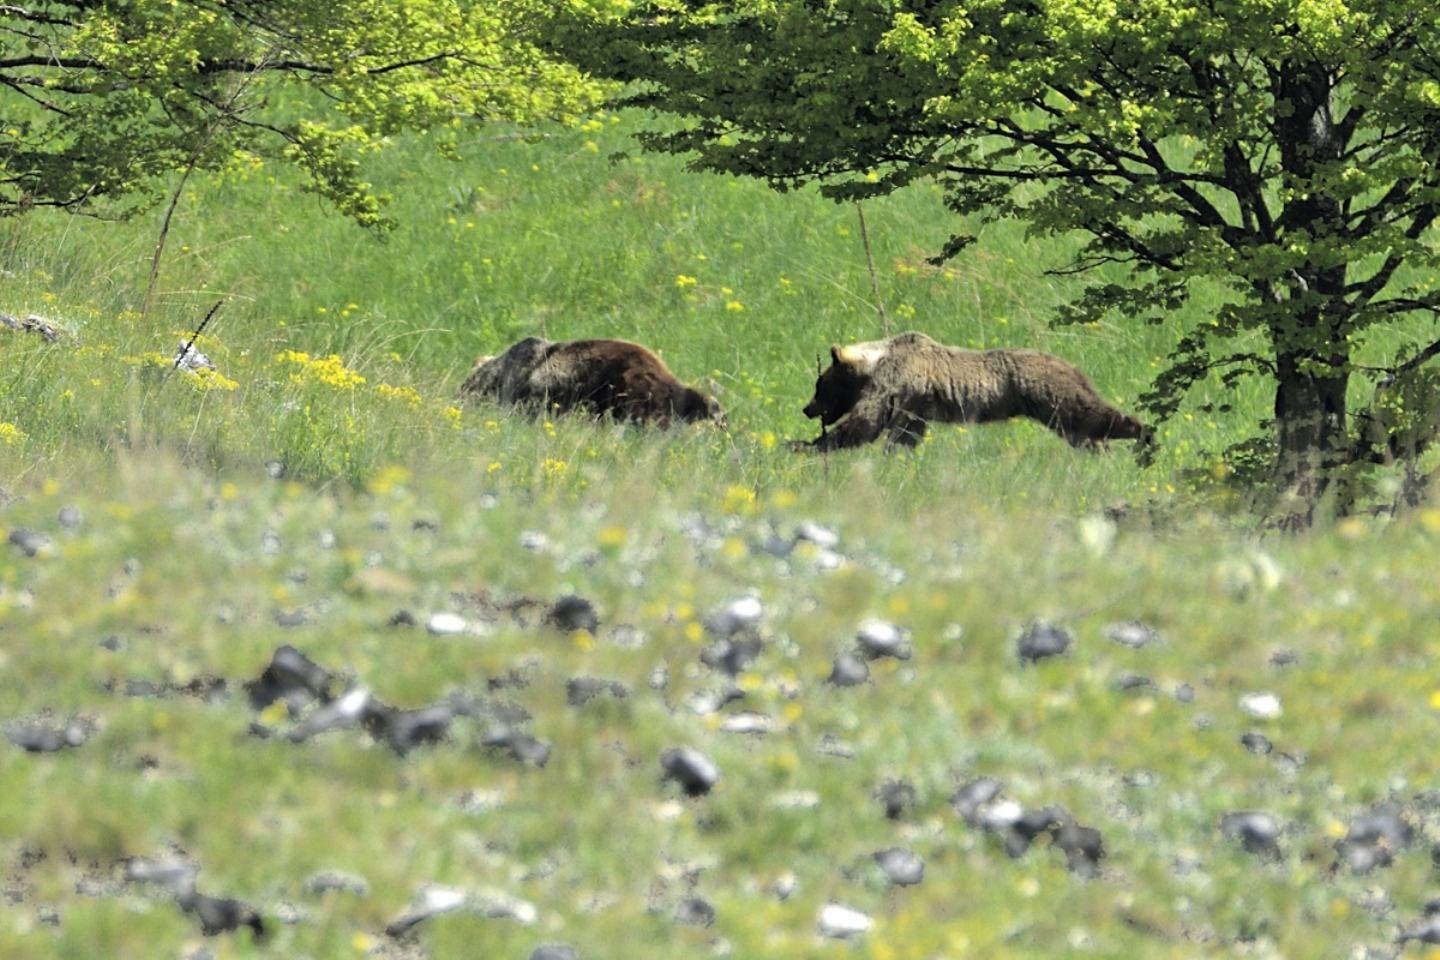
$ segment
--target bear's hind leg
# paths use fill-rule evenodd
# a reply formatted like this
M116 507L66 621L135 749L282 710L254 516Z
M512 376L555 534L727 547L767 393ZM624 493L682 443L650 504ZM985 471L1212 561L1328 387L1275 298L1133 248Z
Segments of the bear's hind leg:
M923 439L927 430L927 421L913 414L900 410L890 418L885 447L887 451L895 445L914 449Z

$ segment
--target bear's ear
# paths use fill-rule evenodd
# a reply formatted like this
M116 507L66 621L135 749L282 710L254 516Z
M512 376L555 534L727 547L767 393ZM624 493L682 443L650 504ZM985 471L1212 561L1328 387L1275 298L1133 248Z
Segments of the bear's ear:
M830 353L832 359L832 363L839 364L843 364L842 349L840 346L831 344Z

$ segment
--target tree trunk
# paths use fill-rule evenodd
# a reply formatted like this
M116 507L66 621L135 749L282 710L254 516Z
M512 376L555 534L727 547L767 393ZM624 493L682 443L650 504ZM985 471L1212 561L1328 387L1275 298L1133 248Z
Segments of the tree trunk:
M1315 370L1318 359L1314 353L1284 353L1277 358L1277 388L1275 402L1275 425L1277 444L1276 476L1286 500L1282 525L1289 527L1307 527L1314 519L1316 510L1329 492L1339 469L1348 462L1349 444L1346 420L1346 400L1348 373L1341 357L1327 356L1321 368L1337 371L1323 376Z

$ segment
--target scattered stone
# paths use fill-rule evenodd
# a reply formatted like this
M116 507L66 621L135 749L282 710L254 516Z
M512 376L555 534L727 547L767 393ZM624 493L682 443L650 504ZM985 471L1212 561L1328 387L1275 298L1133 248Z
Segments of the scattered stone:
M1298 654L1293 649L1281 647L1272 652L1269 658L1269 663L1271 667L1278 669L1295 665L1298 661Z
M1138 691L1147 692L1156 688L1153 680L1145 675L1130 673L1126 673L1118 677L1114 682L1114 688L1120 692Z
M1273 719L1279 717L1283 711L1279 697L1274 693L1266 691L1247 693L1240 698L1239 705L1243 712L1257 719Z
M856 640L862 654L870 660L889 657L905 660L910 659L913 653L908 633L892 623L878 620L871 620L863 623L858 630Z
M1043 659L1063 654L1073 642L1070 632L1045 621L1036 621L1026 627L1017 641L1017 653L1022 664L1035 663Z
M1099 861L1106 855L1102 835L1098 829L1082 826L1069 817L1052 833L1052 844L1067 855L1067 868L1072 872L1091 879L1099 873Z
M392 615L387 622L387 626L394 628L399 628L403 627L408 628L418 626L418 620L414 613L407 609L401 609Z
M8 542L21 551L26 557L33 558L50 547L52 542L48 536L39 532L24 528L16 528L9 533Z
M819 912L817 926L819 933L826 938L837 939L847 939L861 935L869 931L873 925L871 917L855 909L836 903L827 903Z
M277 626L287 629L299 628L311 623L314 618L312 612L308 608L302 607L289 610L275 611L274 620Z
M1058 806L1048 806L1043 808L1024 810L1007 823L998 816L985 824L1001 836L1007 853L1013 859L1018 859L1025 854L1036 839L1059 828L1069 819L1068 813Z
M854 758L856 754L853 745L833 734L827 733L820 737L816 745L816 749L820 754L844 760L849 760Z
M705 665L725 673L733 677L744 671L757 660L764 646L763 641L757 636L750 635L739 637L728 637L717 640L708 645L701 651L700 658Z
M512 759L525 765L543 768L547 764L551 754L551 748L549 744L533 736L515 729L510 725L501 723L491 729L481 741L483 747L505 750Z
M547 551L550 547L550 540L543 532L535 531L523 531L519 538L519 545L525 550L538 553Z
M1272 860L1280 857L1278 842L1281 830L1279 820L1269 813L1252 811L1240 811L1226 814L1221 819L1221 834L1232 839L1239 839L1246 851Z
M668 749L661 754L661 764L664 771L663 779L676 781L688 796L700 796L708 793L719 780L719 771L715 764L706 756L693 748L682 747Z
M832 550L838 547L840 540L839 534L835 531L812 521L801 521L795 528L794 538L798 542L802 541L811 543L820 548Z
M563 944L551 944L538 946L530 955L529 960L579 960L579 955L573 947Z
M1175 694L1176 701L1183 704L1188 704L1193 702L1195 698L1195 691L1193 686L1188 683L1181 683L1176 687Z
M835 659L827 682L837 687L848 687L862 685L869 679L870 672L868 664L863 660L849 653L841 653Z
M263 937L266 931L263 919L255 910L244 903L234 899L213 897L192 890L189 894L177 897L177 903L185 913L194 915L200 921L202 934L207 937L237 930L243 926L250 928L256 938Z
M617 700L626 699L630 692L627 686L619 681L586 676L580 676L569 679L566 685L567 703L573 707L582 706L599 697L606 696Z
M1432 945L1440 945L1440 900L1433 899L1425 904L1423 917L1404 926L1394 940L1401 945L1411 940Z
M194 890L199 871L199 865L191 860L179 856L161 859L135 858L125 862L125 879L131 882L154 884L177 896L189 893Z
M304 891L309 895L318 897L330 892L345 893L363 897L368 895L370 887L367 881L358 875L337 871L322 871L311 876L303 884Z
M458 614L447 612L438 612L430 616L426 623L426 630L430 633L438 636L455 635L463 633L468 629L467 621Z
M1273 748L1272 742L1262 734L1253 731L1242 734L1240 741L1247 751L1258 756L1262 756L1270 754Z
M704 627L713 634L722 638L729 638L742 631L756 628L763 613L763 606L759 598L753 595L747 595L728 602L717 609L704 621Z
M906 819L912 816L917 805L917 793L913 785L902 779L887 779L876 788L874 796L883 805L885 817L890 820Z
M125 875L130 882L153 884L171 894L183 912L193 915L200 921L202 934L208 937L236 930L243 926L250 928L256 937L262 937L266 931L263 919L253 908L238 900L209 896L195 889L200 867L194 861L181 857L164 859L137 858L126 862Z
M1109 624L1102 628L1102 634L1105 638L1122 645L1134 649L1140 649L1155 643L1159 641L1159 634L1152 628L1138 621L1130 621Z
M674 922L681 925L693 926L707 928L714 924L716 917L715 908L706 900L697 896L684 898L676 907L674 917Z
M65 505L59 508L57 515L57 520L62 527L68 529L74 529L79 527L83 522L83 515L80 509L72 505Z
M798 877L792 872L787 870L775 878L769 886L769 893L781 902L787 901L799 888Z
M87 741L91 733L90 725L77 718L69 721L62 726L54 726L38 721L19 722L10 726L6 732L7 738L15 745L30 753L51 753L81 746Z
M443 742L449 738L450 726L458 711L451 705L437 705L416 709L403 709L388 706L372 699L360 719L375 740L383 741L402 757L417 746Z
M912 851L904 848L891 848L874 853L873 857L892 884L899 886L918 885L924 878L924 861Z
M1275 755L1274 762L1277 769L1283 774L1293 777L1305 763L1305 755L1297 753L1282 752Z
M286 466L281 460L271 458L264 462L264 467L265 473L272 479L280 479L284 478L287 472Z
M0 313L0 326L16 332L39 334L47 343L57 343L65 332L41 316L32 314L20 319L8 314Z
M408 911L386 927L385 931L388 936L395 937L401 936L420 923L435 916L454 911L466 906L468 899L464 893L456 889L436 886L422 888Z
M744 699L746 695L744 691L737 686L732 685L719 690L703 690L697 691L689 698L688 703L691 710L698 715L705 716L718 712L731 702Z
M761 735L770 733L774 727L774 720L767 715L752 711L745 711L727 717L721 722L720 728L723 732L743 734Z
M363 688L356 688L347 692L339 698L316 709L294 726L286 736L291 742L302 743L325 732L354 726L373 708L377 707L370 692Z
M966 823L972 826L981 826L986 806L997 799L1002 791L1002 784L992 777L981 777L963 784L952 797L950 802Z
M269 664L257 680L246 682L245 688L255 709L262 710L278 700L284 700L293 712L297 712L313 701L329 702L335 679L332 674L288 644L276 649Z
M1363 874L1377 868L1389 867L1393 862L1394 852L1409 846L1415 838L1415 829L1397 804L1385 803L1352 819L1345 837L1336 843L1337 861L1346 864L1353 872Z
M571 595L562 598L555 603L546 615L545 622L557 629L568 633L584 629L593 635L597 632L600 623L598 612L590 601L578 596Z
M172 364L173 368L184 372L195 373L201 370L217 370L215 364L192 343L180 341Z

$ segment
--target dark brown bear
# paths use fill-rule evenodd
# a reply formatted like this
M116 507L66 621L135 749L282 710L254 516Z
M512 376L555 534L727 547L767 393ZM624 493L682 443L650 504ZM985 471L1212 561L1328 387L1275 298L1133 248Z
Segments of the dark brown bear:
M1055 356L1031 350L1005 349L978 351L946 346L913 331L884 340L831 348L832 364L817 380L814 397L804 409L805 415L827 426L839 422L839 426L813 441L794 441L793 448L828 450L863 445L887 434L887 442L913 446L924 436L928 421L965 423L997 421L1019 416L1037 420L1077 447L1103 447L1111 439L1140 439L1148 435L1147 428L1138 420L1107 404L1080 370Z
M667 425L674 420L689 422L710 420L724 425L724 416L716 400L680 382L654 353L639 345L621 340L597 339L557 342L531 337L516 343L497 357L480 357L460 389L462 395L486 398L504 404L567 412L579 410L623 420Z

